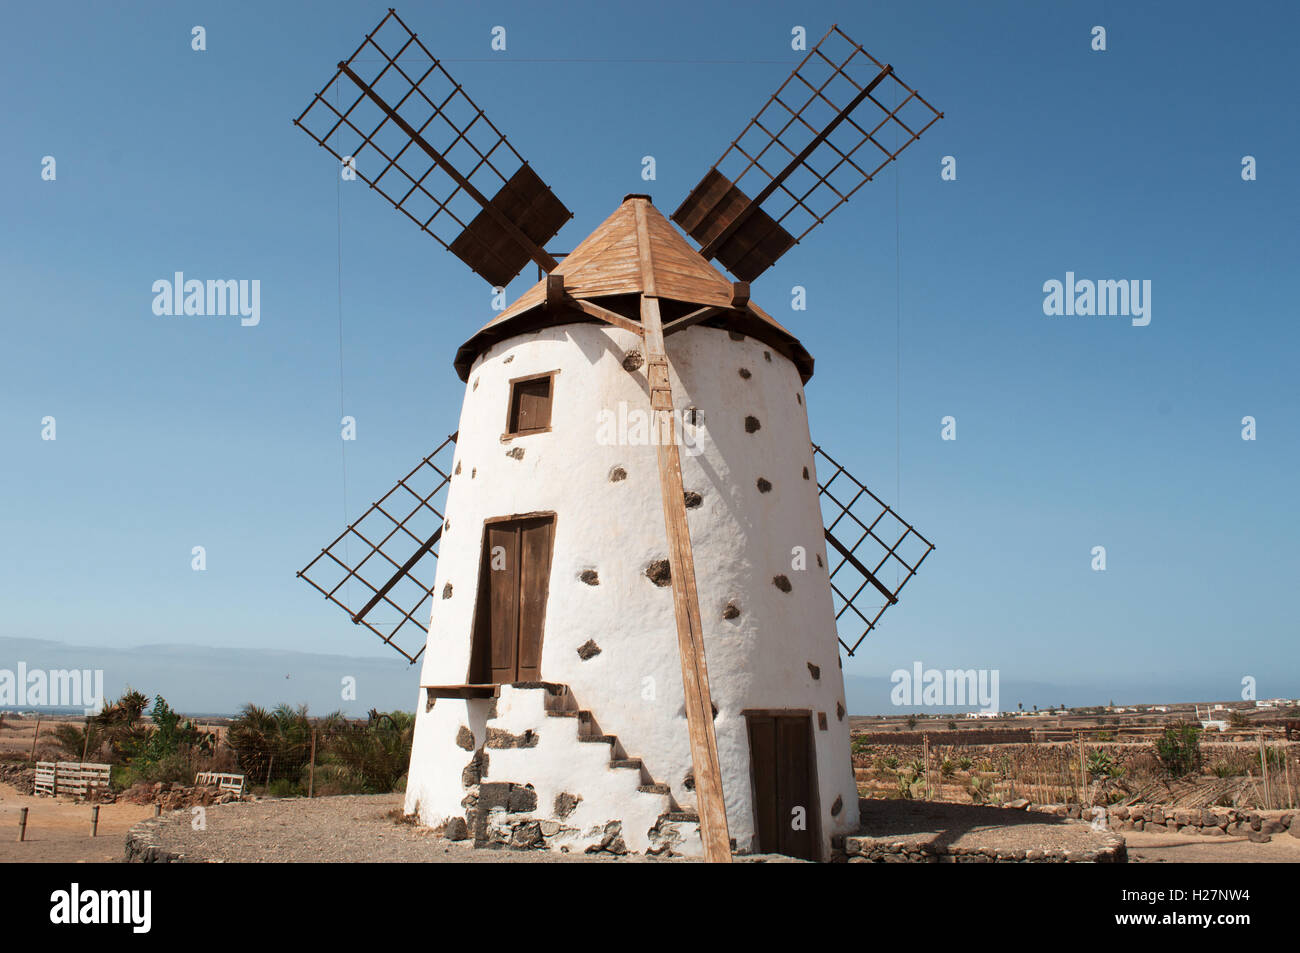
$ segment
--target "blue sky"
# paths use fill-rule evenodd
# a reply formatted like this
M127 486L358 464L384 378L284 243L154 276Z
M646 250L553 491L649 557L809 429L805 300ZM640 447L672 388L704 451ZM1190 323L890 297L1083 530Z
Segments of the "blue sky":
M816 38L834 21L947 114L945 119L754 285L754 298L799 336L818 361L808 392L813 436L939 546L845 672L876 677L921 659L927 666L997 668L1008 678L1094 686L1105 696L1138 700L1194 683L1206 697L1236 698L1243 674L1257 677L1261 697L1300 694L1295 593L1300 409L1296 389L1297 133L1293 52L1300 15L1292 4L1257 4L1246 15L1217 4L998 3L746 3L684 3L422 3L397 9L576 214L550 247L571 248L630 191L647 191L669 213L797 62L788 39L795 24ZM354 3L52 3L5 8L0 63L5 148L0 153L0 605L0 635L122 647L156 642L375 655L386 653L293 575L314 553L455 427L463 389L450 364L457 346L491 316L487 286L358 182L337 187L337 166L290 122L387 7ZM173 275L261 280L261 324L245 328L232 318L154 316L151 284ZM1152 281L1152 320L1044 316L1042 283L1066 275ZM340 454L339 219L342 214L342 408L358 420L359 439ZM791 286L808 288L808 311L790 311ZM207 547L208 571L190 571L193 545ZM507 27L507 52L489 50L494 25ZM641 156L657 157L657 181L641 181ZM1093 25L1107 27L1107 51L1089 49ZM957 158L957 181L940 181L942 156ZM1258 181L1241 180L1242 156L1257 157ZM957 417L957 441L939 439L943 416ZM190 50L193 25L207 28L207 51ZM1105 545L1108 570L1092 572L1090 550ZM1241 440L1242 416L1258 419L1258 440ZM57 441L40 440L44 416L57 418ZM44 155L57 158L57 180L41 180Z

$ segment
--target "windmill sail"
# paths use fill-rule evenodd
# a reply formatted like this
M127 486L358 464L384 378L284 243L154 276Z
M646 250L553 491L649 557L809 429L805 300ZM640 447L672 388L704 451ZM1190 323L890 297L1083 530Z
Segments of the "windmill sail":
M818 467L819 497L823 510L825 536L829 545L830 579L841 643L851 657L877 624L887 608L897 603L900 592L935 546L903 519L821 448L814 444L814 458L820 465L823 460L833 472L823 480L822 466ZM844 637L847 630L852 644Z
M717 259L742 281L753 281L943 116L925 99L834 25L771 97L671 217L700 244L703 256ZM855 114L867 101L876 108Z
M423 651L433 594L433 564L444 527L445 490L451 481L456 434L452 434L325 548L298 575L350 615L353 622L364 626L413 664Z
M572 215L490 120L392 9L337 71L293 122L417 225L494 286L507 285L531 259L548 273L557 263L543 248Z

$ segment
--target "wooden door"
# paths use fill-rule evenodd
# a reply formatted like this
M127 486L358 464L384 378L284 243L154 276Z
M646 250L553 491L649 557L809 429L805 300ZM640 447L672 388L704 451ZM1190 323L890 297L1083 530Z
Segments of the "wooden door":
M545 516L492 522L485 527L469 681L478 684L488 683L501 684L541 680L541 654L553 535L554 516Z
M810 860L820 859L819 813L816 801L815 764L811 715L803 712L755 712L746 714L748 724L755 817L759 851L766 853L778 853ZM795 828L796 808L803 808L803 829Z

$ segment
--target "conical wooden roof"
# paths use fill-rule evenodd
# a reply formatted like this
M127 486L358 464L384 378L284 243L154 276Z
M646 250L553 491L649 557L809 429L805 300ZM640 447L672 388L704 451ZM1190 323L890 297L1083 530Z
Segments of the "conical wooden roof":
M636 202L644 203L656 293L663 303L677 302L686 307L665 310L666 321L674 309L683 314L698 307L730 307L733 295L732 282L697 252L645 195L631 195L560 263L553 273L564 276L564 293L575 298L597 299L640 294L644 291L636 219ZM556 315L545 310L546 286L545 279L532 287L467 341L458 351L454 364L462 380L467 380L474 360L492 344L504 338L550 326L598 320L570 308ZM805 382L812 374L812 358L793 335L751 302L749 315L721 315L708 324L731 328L764 340L796 363Z

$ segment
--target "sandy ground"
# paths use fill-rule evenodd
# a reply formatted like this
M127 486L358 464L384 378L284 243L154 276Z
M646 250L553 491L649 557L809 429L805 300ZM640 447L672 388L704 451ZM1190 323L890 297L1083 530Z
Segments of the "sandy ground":
M101 805L97 838L90 838L91 807L64 797L58 799L19 794L10 785L0 785L0 863L29 862L115 862L123 860L125 834L130 827L153 814L153 805L117 804ZM22 806L29 809L25 843L17 843L18 823Z
M194 831L188 813L174 813L161 828L157 844L199 857L228 862L353 862L357 861L487 863L531 863L614 862L613 855L569 855L546 852L487 851L435 837L425 829L395 822L388 814L401 803L400 795L277 800L227 805L207 811L207 831ZM20 795L9 785L0 785L0 863L31 862L121 862L126 830L154 814L152 805L114 804L101 806L98 837L89 837L90 806L72 800ZM1131 863L1300 863L1300 840L1288 834L1275 835L1269 844L1254 844L1243 838L1125 832ZM999 844L1028 837L1038 841L1071 840L1088 830L1085 825L1039 824L1027 813L1022 823L998 830L973 817L960 836L962 842L996 837ZM922 813L904 821L909 830L890 831L894 835L923 836L936 825ZM19 808L29 807L26 843L16 843ZM900 817L867 819L870 827L899 828ZM746 860L787 860L774 856ZM646 858L630 857L624 861L646 862Z
M1122 833L1127 843L1130 862L1145 863L1300 863L1300 840L1289 833L1275 834L1268 844L1255 844L1242 837L1212 837L1174 833L1165 834L1127 831Z
M920 801L862 799L862 836L884 842L901 842L905 844L933 844L971 849L990 847L1009 850L1024 849L1080 851L1096 850L1105 839L1086 823L1044 814L982 806Z
M540 851L476 850L466 842L448 842L425 828L397 822L389 814L402 806L402 794L236 802L208 809L206 830L195 831L187 814L172 814L160 826L150 843L191 858L225 862L363 862L501 863L648 862L642 856L587 855Z

